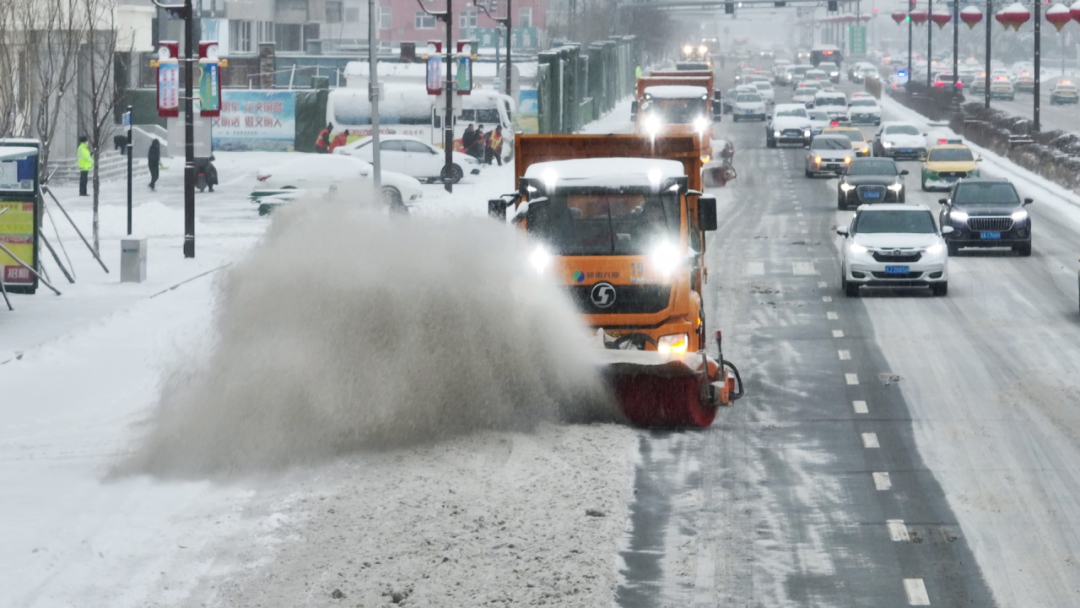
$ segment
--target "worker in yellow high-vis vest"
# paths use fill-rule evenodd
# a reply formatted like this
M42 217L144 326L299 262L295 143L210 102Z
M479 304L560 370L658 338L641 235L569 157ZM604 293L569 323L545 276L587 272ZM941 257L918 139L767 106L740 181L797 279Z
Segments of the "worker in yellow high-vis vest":
M79 137L79 144L77 150L77 160L80 173L79 196L88 196L87 189L89 171L93 169L94 164L92 154L88 143L88 139L85 135Z

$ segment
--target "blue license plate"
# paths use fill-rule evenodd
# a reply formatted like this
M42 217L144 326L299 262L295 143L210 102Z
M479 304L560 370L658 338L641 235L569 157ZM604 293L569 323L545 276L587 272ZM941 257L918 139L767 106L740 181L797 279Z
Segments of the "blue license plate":
M862 197L866 199L876 199L880 198L880 193L876 191L868 191L864 193L863 192Z
M997 240L1001 239L1001 232L981 232L980 235L981 239L988 240Z
M893 275L908 274L910 271L908 266L885 266L885 273Z
M910 148L903 148L905 149L900 149L900 152L905 154L909 154L912 153L913 150Z

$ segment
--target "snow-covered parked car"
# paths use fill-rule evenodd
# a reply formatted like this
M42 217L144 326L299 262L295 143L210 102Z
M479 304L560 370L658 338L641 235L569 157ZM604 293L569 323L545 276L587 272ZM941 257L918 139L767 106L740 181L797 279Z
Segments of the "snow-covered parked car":
M328 192L351 183L371 181L373 169L371 164L357 158L341 155L323 155L292 153L284 162L257 171L252 192L249 196L251 201L258 204L260 216L268 214L277 206L296 199L308 193ZM392 171L381 170L381 192L383 199L392 210L400 211L417 202L422 196L422 187L419 181L413 177Z
M871 96L861 96L852 99L848 106L848 110L849 120L851 124L866 124L879 125L881 122L881 109L876 99Z
M444 150L433 146L413 137L397 135L380 135L380 160L382 169L402 173L421 180L440 181L444 180L445 162ZM472 156L454 150L453 154L452 177L454 183L458 182L467 174L476 175L480 173L480 162ZM371 139L370 135L334 149L334 154L356 157L370 163L373 159Z

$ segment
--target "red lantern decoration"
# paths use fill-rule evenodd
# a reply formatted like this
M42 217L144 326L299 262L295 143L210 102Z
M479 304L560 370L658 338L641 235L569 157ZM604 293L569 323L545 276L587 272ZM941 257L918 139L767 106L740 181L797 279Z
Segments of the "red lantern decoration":
M1078 1L1070 7L1070 14L1073 20L1080 22L1080 0L1076 0Z
M933 13L930 18L933 22L939 26L939 29L942 29L947 24L951 21L951 15L947 13L942 13Z
M1018 31L1023 24L1030 20L1031 14L1029 10L1018 2L1005 8L1002 12L1005 16L1007 25Z
M969 29L973 29L983 18L983 13L976 7L972 6L968 6L961 11L960 16L961 21L968 25Z
M928 18L928 13L924 10L920 9L916 9L909 13L911 20L915 25L920 25L926 22Z
M902 11L896 11L892 13L891 17L898 25L902 23L907 17L906 13ZM1080 5L1080 0L1077 0L1077 4Z
M995 15L995 20L1002 24L1002 26L1006 29L1010 28L1009 18L1002 10Z
M1056 27L1059 33L1066 24L1072 20L1069 8L1062 4L1058 3L1046 10L1046 20Z

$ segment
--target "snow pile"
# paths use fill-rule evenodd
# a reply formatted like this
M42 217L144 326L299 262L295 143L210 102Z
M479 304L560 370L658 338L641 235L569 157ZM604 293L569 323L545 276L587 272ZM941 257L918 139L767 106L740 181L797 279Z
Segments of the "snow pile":
M145 442L117 472L145 472L166 477L216 476L277 469L324 460L357 450L430 442L482 429L524 430L541 422L609 416L611 411L601 384L587 358L586 331L571 303L553 281L537 277L528 263L525 243L518 235L486 219L395 221L352 204L310 201L280 209L263 242L227 273L219 286L214 345L183 362L165 382L158 409Z

